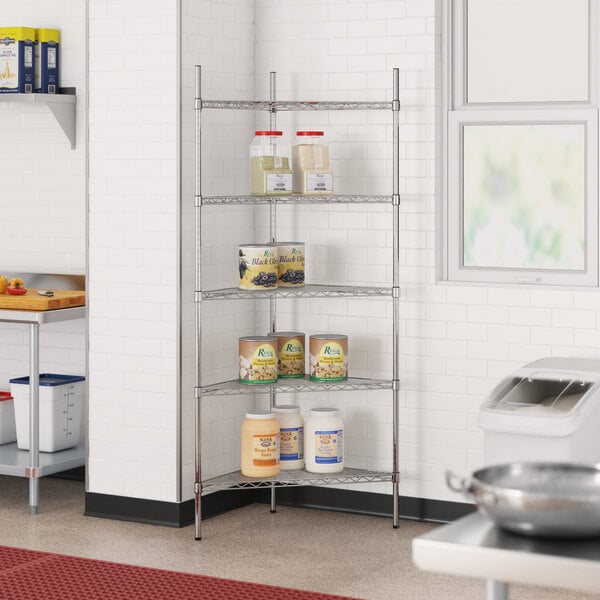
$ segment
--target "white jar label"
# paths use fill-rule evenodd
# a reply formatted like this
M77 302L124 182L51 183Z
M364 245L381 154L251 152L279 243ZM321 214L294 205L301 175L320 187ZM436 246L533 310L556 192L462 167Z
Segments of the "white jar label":
M278 432L266 434L254 434L252 437L252 462L254 466L261 467L267 467L279 464L280 450L280 437Z
M337 464L343 462L343 429L337 430L319 430L315 431L315 460L316 464Z
M303 427L293 427L291 428L281 428L280 437L281 435L280 446L280 458L282 462L289 461L299 460L303 458Z
M272 173L265 173L265 186L266 192L292 192L292 174Z
M315 192L326 192L333 193L333 173L305 173L305 187L306 193Z

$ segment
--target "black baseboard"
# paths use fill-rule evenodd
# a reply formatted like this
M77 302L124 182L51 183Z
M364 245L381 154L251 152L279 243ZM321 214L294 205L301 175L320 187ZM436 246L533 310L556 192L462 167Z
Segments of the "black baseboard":
M190 500L182 503L173 503L85 492L85 515L99 517L177 527L187 526L194 522L194 501ZM285 487L277 490L277 505L318 509L386 517L392 517L393 508L391 495L341 489L314 487ZM474 511L475 507L470 504L400 496L399 501L399 518L442 523L448 522ZM243 490L224 490L203 496L201 504L202 519L206 519L254 503L270 503L270 488Z
M85 467L81 466L65 471L63 471L47 476L53 478L84 482L85 480Z

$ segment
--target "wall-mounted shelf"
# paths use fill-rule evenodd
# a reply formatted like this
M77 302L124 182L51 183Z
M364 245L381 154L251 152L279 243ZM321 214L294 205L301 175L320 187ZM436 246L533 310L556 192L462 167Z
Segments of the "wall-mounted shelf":
M64 92L59 94L25 93L0 93L0 103L34 103L48 106L58 123L69 140L71 145L71 149L75 149L76 139L76 119L75 115L76 99L75 88L63 88Z

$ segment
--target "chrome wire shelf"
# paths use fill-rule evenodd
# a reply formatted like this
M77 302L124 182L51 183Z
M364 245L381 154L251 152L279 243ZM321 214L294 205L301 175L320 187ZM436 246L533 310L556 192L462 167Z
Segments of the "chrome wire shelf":
M210 205L246 205L269 204L273 203L278 204L393 204L393 196L389 195L332 195L328 196L318 195L307 195L293 194L286 196L265 196L243 195L205 196L196 196L195 201L195 207Z
M291 111L366 110L392 110L393 102L361 101L253 101L202 100L196 99L195 109L223 109L250 110L254 111L261 110L270 112Z
M201 483L202 493L206 492L233 488L242 489L270 488L274 485L281 487L308 485L320 485L324 484L335 485L378 482L392 482L392 473L349 468L345 468L342 472L335 474L321 474L309 473L303 470L291 471L283 471L275 478L259 480L244 476L238 471L221 476L205 480Z
M393 293L392 287L366 287L308 284L298 288L279 287L272 290L242 290L238 288L227 288L214 290L196 291L195 296L196 301L224 299L260 299L279 298L306 297L310 298L327 297L391 297Z
M238 395L257 393L273 394L278 393L315 392L360 391L392 389L392 380L356 378L351 377L344 381L332 382L312 381L307 377L295 379L281 379L272 384L242 384L237 379L194 388L196 398L203 396Z

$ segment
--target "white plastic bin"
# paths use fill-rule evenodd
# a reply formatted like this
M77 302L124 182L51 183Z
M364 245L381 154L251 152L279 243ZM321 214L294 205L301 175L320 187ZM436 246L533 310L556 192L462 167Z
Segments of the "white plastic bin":
M10 392L0 391L0 445L16 442L16 432L14 402L13 398Z
M600 463L600 360L583 358L557 358L540 359L523 367L501 381L484 402L479 413L478 425L484 430L484 460L487 465L516 461L549 461L591 463Z
M39 450L43 452L53 452L73 447L79 443L84 395L84 376L79 376L52 374L39 374ZM17 444L19 449L29 450L29 377L21 377L10 380L11 390L14 400L16 424Z

